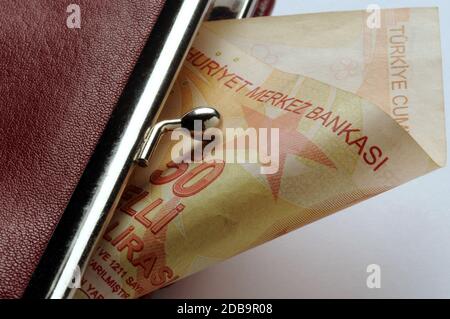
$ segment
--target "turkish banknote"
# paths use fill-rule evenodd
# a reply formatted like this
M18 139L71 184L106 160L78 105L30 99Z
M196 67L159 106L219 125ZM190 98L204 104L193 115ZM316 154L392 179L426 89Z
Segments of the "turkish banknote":
M212 105L222 114L221 128L278 129L279 144L277 170L270 174L261 174L262 163L235 163L219 160L196 163L176 163L171 152L174 142L167 135L161 143L149 168L136 168L108 227L92 256L75 297L80 298L138 298L216 263L425 174L445 164L445 140L438 14L435 9L398 9L382 11L380 27L374 29L367 25L367 12L342 12L207 23L201 29L187 58L161 115L161 119L175 118L197 106ZM224 151L234 147L234 137L225 136L219 145ZM249 153L248 148L235 151Z

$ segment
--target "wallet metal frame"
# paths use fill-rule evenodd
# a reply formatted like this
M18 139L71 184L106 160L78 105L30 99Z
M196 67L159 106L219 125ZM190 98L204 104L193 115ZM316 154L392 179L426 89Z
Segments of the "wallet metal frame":
M24 297L43 298L70 298L75 291L69 287L75 272L84 270L90 254L98 240L100 235L112 216L111 212L117 204L119 197L132 170L133 161L148 128L154 125L192 40L206 12L210 1L206 0L194 1L175 1L167 0L118 103L76 189L28 286Z

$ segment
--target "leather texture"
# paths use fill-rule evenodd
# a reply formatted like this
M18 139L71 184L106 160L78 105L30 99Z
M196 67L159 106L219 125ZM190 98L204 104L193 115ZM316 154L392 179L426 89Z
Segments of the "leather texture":
M21 296L75 188L146 41L163 5L164 0L80 0L74 1L52 0L1 0L0 5L0 298L16 298ZM79 4L81 16L81 28L69 29L66 24L68 15L67 6L72 3Z

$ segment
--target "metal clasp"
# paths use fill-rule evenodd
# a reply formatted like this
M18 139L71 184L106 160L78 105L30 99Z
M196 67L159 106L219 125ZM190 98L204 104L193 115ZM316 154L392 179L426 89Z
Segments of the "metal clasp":
M163 134L174 130L178 128L184 128L190 131L194 131L196 121L200 122L203 131L212 127L217 127L220 123L220 115L218 111L210 107L198 107L183 115L180 119L166 120L159 122L149 129L146 135L145 135L143 144L137 154L135 160L138 165L143 167L147 167L154 152Z

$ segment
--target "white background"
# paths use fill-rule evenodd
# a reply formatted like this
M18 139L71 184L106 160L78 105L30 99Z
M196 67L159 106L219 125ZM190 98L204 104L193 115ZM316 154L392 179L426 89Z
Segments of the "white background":
M155 298L378 298L450 298L450 168L444 168L388 192L314 223L183 280L154 294ZM324 11L364 9L373 2L383 7L440 6L446 102L450 100L450 69L450 0L373 1L327 0L278 0L273 16ZM366 285L366 266L374 263L381 266L381 289L368 289ZM450 111L447 106L447 129Z

